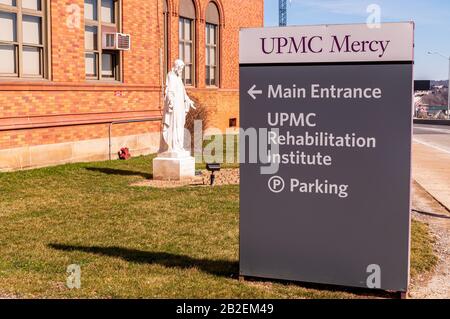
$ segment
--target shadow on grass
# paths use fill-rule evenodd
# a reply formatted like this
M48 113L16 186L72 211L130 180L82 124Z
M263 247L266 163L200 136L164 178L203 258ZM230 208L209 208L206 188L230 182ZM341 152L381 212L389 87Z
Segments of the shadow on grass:
M234 262L226 260L221 260L199 259L186 256L163 252L153 252L117 247L77 246L58 244L50 244L49 247L59 250L66 251L79 251L104 256L120 258L129 262L143 264L158 264L170 268L176 268L187 269L195 267L204 272L214 275L228 278L233 277L237 278L238 270L238 262Z
M99 172L105 174L111 175L130 176L141 176L147 179L151 179L153 178L153 174L142 172L127 170L108 168L90 167L86 167L86 170L94 172Z
M432 217L446 219L450 219L450 216L445 215L441 214L432 213L421 211L414 209L411 210L415 212L416 212L416 213Z
M299 281L295 281L276 279L269 279L244 276L245 281L259 283L276 283L284 285L292 285L300 287L305 289L309 289L323 292L336 293L348 293L347 299L352 294L362 299L398 299L402 298L401 292L385 291L377 289L373 289L357 287L352 287L336 285L329 284L313 283Z
M131 263L146 264L156 264L170 268L187 269L195 267L204 272L213 275L228 278L238 279L239 267L239 263L226 260L221 260L199 259L186 256L163 252L153 252L117 247L80 246L76 246L60 244L49 244L49 247L58 250L70 252L76 251L94 254L102 256L120 258ZM264 283L268 282L286 285L290 284L307 289L312 289L325 292L337 292L353 294L357 294L361 298L399 298L400 294L396 292L391 292L361 288L354 288L332 285L289 281L285 280L269 279L250 277L242 277L242 280L249 282L255 282Z

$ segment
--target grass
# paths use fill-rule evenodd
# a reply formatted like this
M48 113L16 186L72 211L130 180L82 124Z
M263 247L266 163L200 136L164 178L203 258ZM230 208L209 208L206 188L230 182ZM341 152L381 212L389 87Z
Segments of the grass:
M411 261L410 259L411 267L411 276L415 277L420 274L427 272L433 269L437 265L438 259L433 250L434 239L433 239L428 227L426 224L414 220L412 221L411 250Z
M238 236L239 186L227 186L208 188L196 188L158 189L128 186L151 175L151 155L128 160L77 164L10 173L0 173L0 294L13 294L20 297L89 298L320 298L349 298L360 297L350 291L305 287L291 283L267 282L239 282L237 278L238 270ZM413 222L412 273L416 274L431 269L433 265L432 242L425 225ZM82 288L73 290L66 288L66 267L71 264L80 264L82 271Z

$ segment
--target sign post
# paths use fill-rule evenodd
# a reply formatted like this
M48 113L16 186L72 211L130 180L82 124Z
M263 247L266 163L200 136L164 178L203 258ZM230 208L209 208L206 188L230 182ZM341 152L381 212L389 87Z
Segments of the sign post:
M243 29L240 34L240 120L242 129L240 139L241 154L240 275L246 276L379 289L406 292L409 280L411 156L413 73L413 23L387 23L377 29L362 25L337 25L273 28Z

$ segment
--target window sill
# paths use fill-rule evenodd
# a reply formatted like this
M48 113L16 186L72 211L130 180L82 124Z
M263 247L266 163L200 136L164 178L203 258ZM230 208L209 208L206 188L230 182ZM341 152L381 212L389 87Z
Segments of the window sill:
M110 85L115 86L124 84L123 81L113 80L102 80L90 79L86 79L85 82L91 84Z
M14 79L13 81L7 80L3 81L0 77L0 92L5 91L103 91L143 91L160 92L161 88L160 86L155 86L139 84L126 84L122 82L98 81L88 81L84 80L79 82L58 82L47 80L30 80L32 81L24 80L19 81Z
M20 84L21 83L27 84L28 83L48 83L52 82L48 79L42 78L34 78L32 77L28 78L8 77L0 77L0 85L4 83L5 84L16 83Z

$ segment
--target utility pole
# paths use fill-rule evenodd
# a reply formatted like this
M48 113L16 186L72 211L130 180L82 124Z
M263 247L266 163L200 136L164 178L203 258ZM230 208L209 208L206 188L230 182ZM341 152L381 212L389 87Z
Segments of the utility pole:
M450 120L450 55L448 58L449 67L448 82L447 88L448 94L447 114L447 119Z
M287 0L279 0L279 26L286 26L287 24Z

